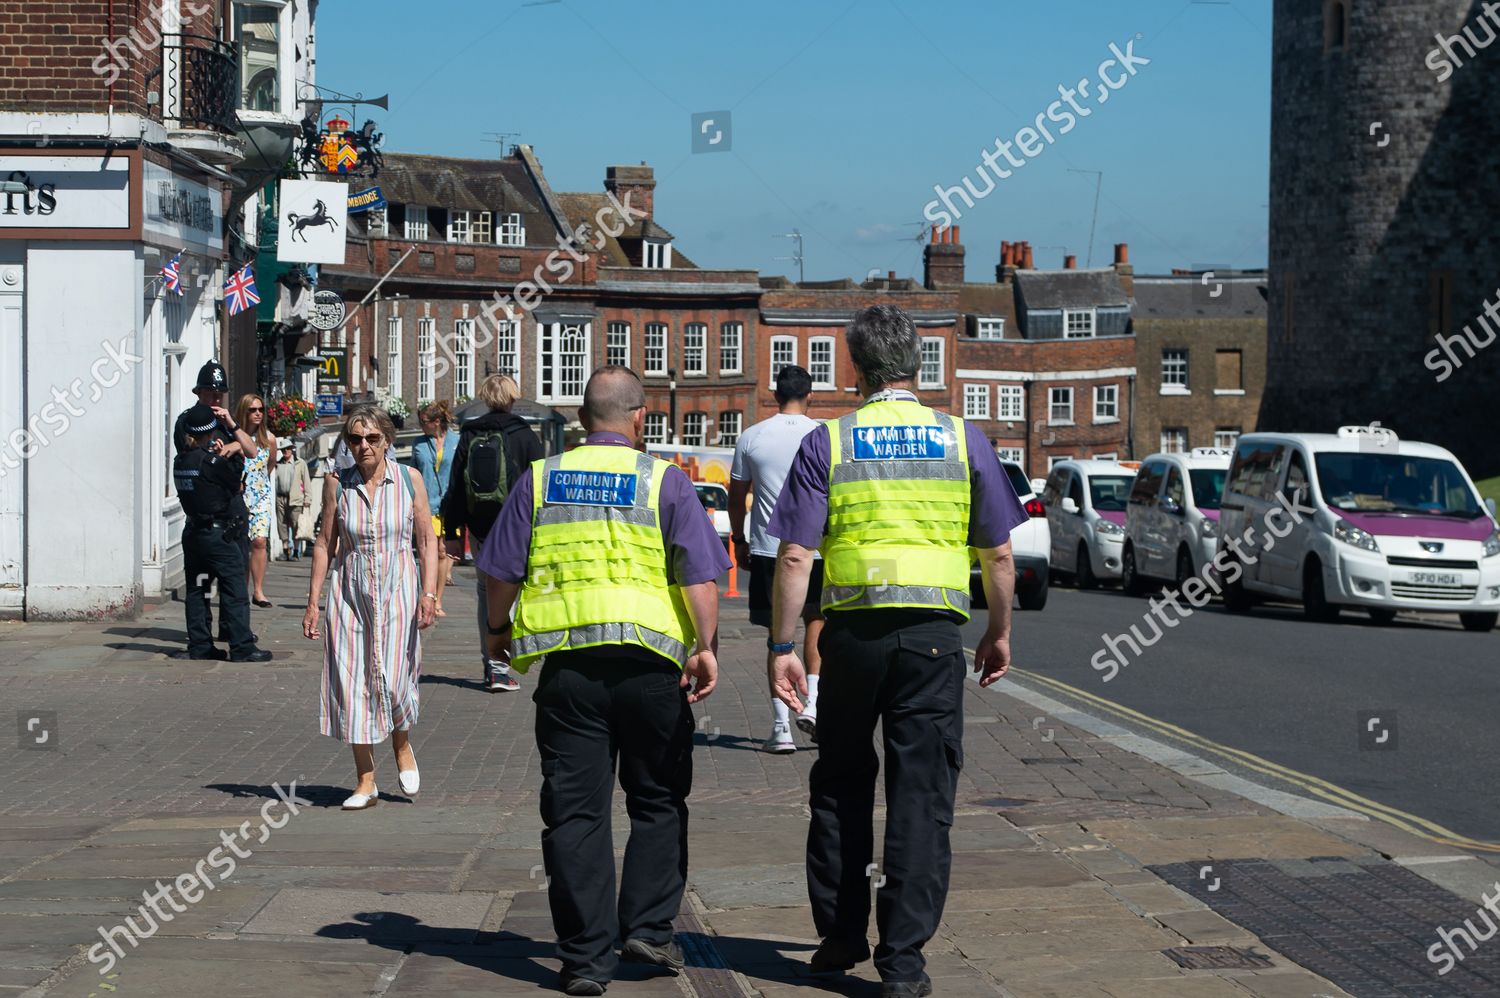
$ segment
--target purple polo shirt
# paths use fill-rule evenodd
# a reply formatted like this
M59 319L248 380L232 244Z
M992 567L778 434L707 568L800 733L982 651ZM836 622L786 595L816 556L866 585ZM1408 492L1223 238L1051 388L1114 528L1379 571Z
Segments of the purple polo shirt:
M686 473L673 464L663 477L660 492L660 525L669 558L668 575L676 585L692 585L715 580L730 568L730 562L712 522ZM533 470L529 467L516 482L476 559L476 566L488 576L512 583L522 583L527 571L534 510ZM635 449L633 444L620 433L601 432L588 435L584 445L618 446Z
M804 437L767 528L770 534L808 549L816 549L821 545L828 514L828 490L830 455L829 424L825 423ZM975 548L996 548L1009 540L1012 529L1027 520L1028 516L987 438L973 423L965 422L971 489L970 524L967 544Z

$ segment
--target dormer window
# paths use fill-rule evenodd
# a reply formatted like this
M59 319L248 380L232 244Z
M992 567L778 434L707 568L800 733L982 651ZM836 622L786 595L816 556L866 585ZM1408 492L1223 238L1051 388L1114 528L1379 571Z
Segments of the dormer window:
M1064 336L1068 339L1093 338L1096 334L1096 309L1064 309Z
M671 243L664 241L646 240L643 245L643 262L642 266L646 269L671 269Z
M409 204L405 206L404 229L404 238L408 240L427 240L429 236L429 223L427 206Z
M481 243L488 244L491 240L491 213L487 211L454 210L450 214L448 233L448 241L460 243Z
M496 232L496 243L501 246L520 247L525 245L525 229L523 217L520 213L508 213L500 216L500 224Z

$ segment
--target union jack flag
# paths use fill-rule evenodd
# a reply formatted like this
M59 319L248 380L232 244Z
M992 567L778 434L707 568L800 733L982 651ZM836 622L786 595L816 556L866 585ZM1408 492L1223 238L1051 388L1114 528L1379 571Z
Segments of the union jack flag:
M165 290L176 292L180 297L185 293L180 281L180 264L181 250L180 252L164 265L161 270L161 275L164 280Z
M246 264L243 268L229 277L224 287L226 300L230 316L235 315L259 303L260 299L256 288L252 265Z

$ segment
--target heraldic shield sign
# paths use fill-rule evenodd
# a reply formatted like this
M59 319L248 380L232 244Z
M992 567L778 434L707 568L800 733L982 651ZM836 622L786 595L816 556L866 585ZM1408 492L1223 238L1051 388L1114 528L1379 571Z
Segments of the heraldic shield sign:
M285 179L280 182L277 260L284 262L342 264L345 258L348 188L344 183Z

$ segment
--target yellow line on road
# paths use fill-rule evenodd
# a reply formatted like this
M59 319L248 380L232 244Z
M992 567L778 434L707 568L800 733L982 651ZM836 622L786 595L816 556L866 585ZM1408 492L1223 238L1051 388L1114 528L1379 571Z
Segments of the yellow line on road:
M1219 743L1176 725L1155 718L1055 679L1032 672L1013 668L1011 673L1138 724L1166 737L1186 743L1203 751L1230 759L1248 769L1285 781L1313 795L1387 823L1440 844L1483 852L1500 853L1500 844L1469 838L1429 820L1367 798L1317 777L1281 765L1254 754Z

